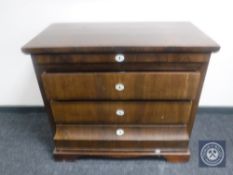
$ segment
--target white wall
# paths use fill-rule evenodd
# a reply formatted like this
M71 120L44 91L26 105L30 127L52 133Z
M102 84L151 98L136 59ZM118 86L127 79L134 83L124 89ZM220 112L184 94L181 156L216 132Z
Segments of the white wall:
M43 105L29 55L24 55L20 50L23 45L42 30L48 25L55 22L112 21L190 21L214 39L221 45L221 49L219 53L213 54L207 75L202 94L200 105L209 106L233 106L233 19L232 21L233 13L231 0L176 0L172 1L166 0L139 0L79 0L0 0L0 106L7 105Z

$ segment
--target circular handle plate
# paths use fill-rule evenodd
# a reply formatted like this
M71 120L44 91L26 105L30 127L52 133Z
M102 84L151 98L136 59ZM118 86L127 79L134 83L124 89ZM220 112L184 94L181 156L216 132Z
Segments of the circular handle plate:
M117 54L115 57L115 61L118 62L122 62L126 59L125 58L123 54Z
M118 91L123 91L124 89L124 85L121 83L119 83L115 85L115 89Z
M124 135L124 130L120 128L116 130L116 134L117 136L121 136Z
M119 116L119 117L124 116L125 113L123 109L117 109L116 111L116 115Z

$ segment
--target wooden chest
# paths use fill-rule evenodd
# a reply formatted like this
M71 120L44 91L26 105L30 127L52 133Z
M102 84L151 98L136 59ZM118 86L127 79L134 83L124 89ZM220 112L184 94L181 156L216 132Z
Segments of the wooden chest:
M213 41L191 24L186 22L161 22L157 23L97 23L53 24L23 47L23 52L31 54L34 66L44 103L49 115L54 136L55 147L54 152L55 158L73 158L84 156L133 157L150 156L164 156L168 161L177 162L187 161L190 155L188 147L200 95L211 52L219 50L219 46Z

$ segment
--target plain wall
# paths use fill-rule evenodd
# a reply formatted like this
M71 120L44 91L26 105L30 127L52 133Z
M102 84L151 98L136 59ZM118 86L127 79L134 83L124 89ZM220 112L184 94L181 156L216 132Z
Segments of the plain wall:
M42 100L29 55L24 55L21 51L21 47L33 37L50 24L56 22L89 22L140 21L190 21L220 44L221 48L220 52L212 55L201 98L200 105L205 106L233 106L233 48L232 44L233 36L233 22L232 17L233 15L232 4L230 0L178 0L174 1L162 0L158 1L154 0L143 0L140 1L134 0L65 0L0 0L0 106L11 105L43 105Z

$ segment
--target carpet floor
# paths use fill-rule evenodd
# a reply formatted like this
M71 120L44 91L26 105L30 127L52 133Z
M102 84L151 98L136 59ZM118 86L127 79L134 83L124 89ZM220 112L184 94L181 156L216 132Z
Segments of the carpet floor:
M192 154L189 163L177 164L168 163L164 160L150 159L142 158L144 159L110 159L92 158L78 159L75 161L54 161L52 156L53 144L46 113L42 112L12 112L6 111L4 112L0 112L0 175L63 175L67 174L90 175L170 175L202 175L209 174L214 175L233 174L233 113L211 112L199 112L197 115L191 139L190 146L191 152ZM198 145L199 140L226 140L226 164L225 168L199 168Z

